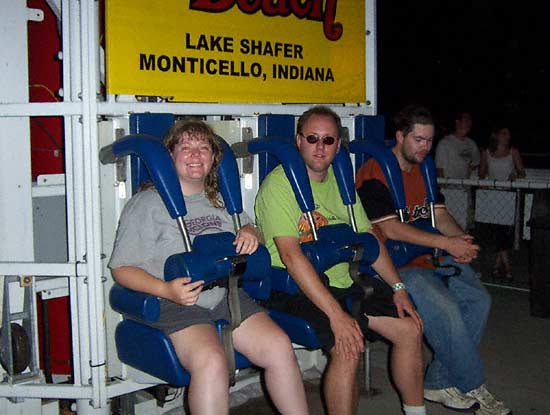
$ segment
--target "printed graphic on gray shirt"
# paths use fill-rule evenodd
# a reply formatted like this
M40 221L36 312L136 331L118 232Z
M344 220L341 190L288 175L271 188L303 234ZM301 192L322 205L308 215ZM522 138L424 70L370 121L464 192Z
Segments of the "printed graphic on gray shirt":
M222 224L222 219L219 215L210 214L209 215L201 216L185 221L187 228L190 234L194 236L200 235L204 233L210 234L211 233L217 233L223 231Z

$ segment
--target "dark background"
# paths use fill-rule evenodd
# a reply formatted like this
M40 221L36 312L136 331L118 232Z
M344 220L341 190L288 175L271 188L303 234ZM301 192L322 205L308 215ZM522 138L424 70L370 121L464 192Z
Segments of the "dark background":
M434 112L438 121L436 139L454 127L453 114L458 111L469 111L473 116L474 124L470 135L482 148L486 142L492 125L505 123L511 129L514 144L525 154L526 162L534 167L550 167L540 156L529 156L530 153L550 153L548 123L550 100L548 93L548 55L550 51L550 6L541 0L507 1L483 0L471 1L417 0L413 1L377 0L378 113L387 116L387 131L391 134L391 116L406 104L415 103L426 105Z

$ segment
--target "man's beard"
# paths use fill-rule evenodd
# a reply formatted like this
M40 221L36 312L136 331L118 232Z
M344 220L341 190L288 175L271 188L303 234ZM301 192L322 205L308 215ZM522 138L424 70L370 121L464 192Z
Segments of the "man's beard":
M423 160L423 159L419 161L418 159L413 156L415 155L411 155L405 152L403 152L402 155L403 157L408 163L413 164L420 164Z

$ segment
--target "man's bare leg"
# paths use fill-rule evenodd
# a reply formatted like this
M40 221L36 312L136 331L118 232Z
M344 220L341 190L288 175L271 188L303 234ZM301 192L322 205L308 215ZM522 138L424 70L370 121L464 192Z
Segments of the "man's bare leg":
M359 360L362 356L362 353L356 358L351 358L336 353L334 347L330 352L329 361L324 376L323 390L329 415L352 415L356 413L358 405L358 391L357 372L359 364Z
M413 323L412 319L408 318L377 317L369 316L369 327L390 341L393 345L391 360L391 373L396 386L401 395L404 404L411 406L424 406L423 389L423 375L424 367L422 353L422 334L419 328Z

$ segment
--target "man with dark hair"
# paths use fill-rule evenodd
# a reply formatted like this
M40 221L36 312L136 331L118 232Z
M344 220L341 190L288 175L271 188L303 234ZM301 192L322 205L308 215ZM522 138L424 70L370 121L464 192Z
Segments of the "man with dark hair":
M383 279L374 283L375 294L361 304L361 316L355 319L346 310L345 299L350 296L362 295L363 290L352 281L348 263L338 264L326 271L325 275L319 275L301 249L300 243L312 240L312 231L294 196L291 186L281 166L277 166L264 180L258 193L255 207L257 222L264 237L274 265L286 268L301 290L299 295L274 295L269 307L277 308L306 319L314 329L323 349L329 355L323 382L323 391L329 415L348 415L356 413L358 405L357 371L364 347L364 337L371 339L382 336L393 343L391 362L393 379L402 399L405 414L424 414L421 342L422 336L422 323L416 312L384 246L380 245L380 255L373 266ZM339 116L327 107L317 106L305 112L298 121L296 144L305 163L316 206L313 216L316 228L332 224L349 223L348 212L338 193L338 188L331 164L341 144L341 124ZM358 201L354 206L358 231L363 232L370 230L370 224L361 205Z
M378 162L372 158L358 170L356 184L361 201L381 240L389 239L446 251L451 255L441 260L443 267L435 268L430 254L419 255L400 270L400 274L425 324L425 336L434 353L433 358L426 371L424 396L428 400L438 402L452 409L463 410L476 409L477 415L506 415L512 412L501 402L496 400L485 386L484 369L477 348L484 330L490 307L490 296L468 263L477 256L480 246L473 244L473 238L465 233L447 211L442 196L438 195L434 210L438 234L422 230L414 224L430 220L430 209L425 201L427 195L419 165L430 152L434 134L434 122L430 111L423 107L408 106L396 116L396 143L392 149L401 169L406 201L406 224L400 221L394 208L386 179Z

